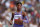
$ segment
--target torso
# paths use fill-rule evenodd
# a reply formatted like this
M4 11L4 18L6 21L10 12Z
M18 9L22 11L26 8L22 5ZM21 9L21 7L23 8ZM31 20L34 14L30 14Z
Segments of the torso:
M22 11L18 12L15 12L14 16L18 16L14 18L14 23L20 25L24 24L23 23L22 18L23 20ZM21 19L21 20L20 21L20 19Z

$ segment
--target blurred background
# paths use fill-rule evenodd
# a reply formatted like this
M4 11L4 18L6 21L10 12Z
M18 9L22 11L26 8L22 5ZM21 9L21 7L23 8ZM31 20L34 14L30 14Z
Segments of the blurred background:
M8 27L8 25L9 25L10 27L12 27L13 25L9 25L8 21L9 22L12 16L12 12L16 12L17 8L16 8L16 4L18 1L22 3L22 11L25 11L27 13L28 19L29 20L28 27L40 27L40 0L0 0L0 27L4 26L3 27ZM6 19L5 20L3 16L5 16ZM10 19L8 19L9 17ZM7 21L7 20L9 20ZM8 24L8 25L7 24ZM26 26L27 27L27 26Z

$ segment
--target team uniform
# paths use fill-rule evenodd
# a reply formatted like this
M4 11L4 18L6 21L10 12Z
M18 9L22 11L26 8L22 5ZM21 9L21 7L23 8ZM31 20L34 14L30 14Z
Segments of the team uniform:
M24 17L22 14L22 11L19 12L15 12L14 16L13 15L14 19L14 23L13 27L24 27L23 24L23 22L29 23L28 22L27 16ZM25 17L26 21L22 19L24 19ZM16 16L17 16L19 17L14 17ZM21 18L21 22L20 20ZM22 20L23 20L23 21L22 22ZM19 23L19 24L18 25L18 23Z

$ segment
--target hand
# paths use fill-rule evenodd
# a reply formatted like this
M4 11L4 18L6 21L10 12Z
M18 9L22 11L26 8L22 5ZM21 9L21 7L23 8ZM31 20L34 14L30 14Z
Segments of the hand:
M9 23L10 23L10 25L14 24L12 22L12 19Z

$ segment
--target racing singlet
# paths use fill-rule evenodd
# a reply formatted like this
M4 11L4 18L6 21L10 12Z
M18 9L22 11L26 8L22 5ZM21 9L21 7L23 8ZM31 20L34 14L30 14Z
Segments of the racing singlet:
M22 11L18 12L15 12L14 17L14 26L12 27L24 27L23 24L23 22L27 21L28 23L28 18L27 20L23 20L24 18L22 14ZM25 17L26 19L26 16Z
M22 19L23 19L22 15L22 11L18 12L15 12L14 19L14 26L12 27L23 27L23 23Z

